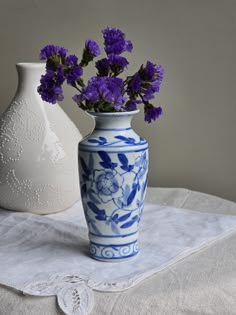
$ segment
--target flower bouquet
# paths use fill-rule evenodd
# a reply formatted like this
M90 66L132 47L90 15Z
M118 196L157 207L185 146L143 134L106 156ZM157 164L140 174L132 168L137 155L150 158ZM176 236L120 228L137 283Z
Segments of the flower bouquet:
M157 119L162 113L161 107L156 107L151 104L155 93L159 92L164 72L161 65L156 65L149 61L142 65L137 72L125 78L120 77L130 62L122 54L126 52L131 52L133 48L131 41L126 39L124 33L119 29L107 27L103 30L105 57L95 62L96 74L86 84L82 77L84 68L100 54L100 47L95 41L90 39L86 41L81 60L74 55L68 55L66 48L49 45L41 49L40 58L46 61L46 73L42 76L38 90L43 100L52 103L63 100L63 94L62 85L65 81L77 90L77 94L72 97L81 109L86 111L95 118L95 127L92 133L84 138L79 144L79 165L80 187L83 206L89 232L90 254L93 258L104 261L122 261L134 256L139 252L138 235L140 221L144 206L144 200L147 184L148 162L148 144L146 140L135 133L131 127L131 118L139 111L138 106L143 105L145 121L149 123Z
M159 92L161 83L163 79L164 70L161 65L156 65L149 61L142 65L135 74L128 76L124 79L118 76L122 74L129 64L128 60L124 56L120 56L125 52L132 52L133 46L130 40L126 40L125 35L121 30L115 28L107 27L102 31L104 40L104 49L107 56L95 62L95 66L97 73L85 84L82 77L84 68L96 57L100 55L101 51L99 46L95 41L90 39L86 40L85 46L80 62L77 56L73 55L68 55L68 51L63 47L52 45L48 45L43 48L40 53L40 60L46 60L46 74L42 76L38 91L44 101L52 103L64 100L62 86L65 81L71 86L75 88L78 92L73 98L80 108L86 111L105 112L124 112L136 110L139 105L144 105L145 120L149 123L157 119L162 113L162 108L153 106L150 101L154 98L154 94Z

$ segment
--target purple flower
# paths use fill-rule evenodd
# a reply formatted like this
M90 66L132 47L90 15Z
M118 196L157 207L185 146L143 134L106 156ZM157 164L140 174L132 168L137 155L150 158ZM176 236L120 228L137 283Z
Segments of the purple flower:
M87 41L86 39L85 47L87 51L87 53L94 57L96 57L101 54L100 49L100 48L96 41L89 39Z
M62 85L65 79L65 77L63 67L60 63L57 67L57 69L55 73L54 74L54 79L57 85Z
M119 55L125 51L131 52L133 47L131 41L127 40L125 40L125 34L120 30L115 28L109 27L107 27L102 31L104 39L105 51L109 57L110 53L111 54Z
M144 90L143 99L146 101L148 101L154 98L154 93L159 92L160 88L160 83L158 80L153 82L145 85L147 85L147 86Z
M83 70L81 66L76 66L74 67L70 70L69 71L66 76L67 80L67 82L69 85L73 85L75 81L79 79L82 75L83 74Z
M150 104L149 105L146 109L145 107L145 118L144 120L149 123L153 122L152 121L152 120L154 121L158 119L161 114L162 116L162 108L160 107L155 107Z
M107 76L109 72L109 62L107 58L104 58L100 60L95 63L95 65L98 71L98 75L101 76Z
M151 88L153 92L159 92L160 90L160 86L161 82L158 80L154 81L151 83Z
M127 90L128 94L128 95L133 96L141 92L141 85L142 83L139 73L136 73L131 79L128 84Z
M61 74L61 70L59 70L59 74L57 75L52 71L47 71L46 74L41 76L40 85L38 88L38 91L44 101L55 104L57 101L61 101L64 99L63 92L63 91L61 87L62 82L63 84L64 78Z
M137 101L131 99L127 101L125 105L125 111L132 111L137 109Z
M110 54L108 58L104 58L98 61L97 61L95 65L98 70L98 75L101 76L108 76L110 69L115 75L115 76L119 74L126 68L129 63L127 59L121 56L113 54Z
M86 41L85 46L83 53L82 59L80 65L84 67L88 65L88 63L94 59L94 57L98 56L100 53L100 49L97 43L94 41L90 39Z
M108 58L108 61L111 69L114 74L117 75L124 71L125 67L126 69L129 63L128 60L124 57L118 55L112 54L110 54Z
M74 55L70 55L68 56L67 56L65 64L66 64L67 68L65 68L65 76L69 85L73 85L75 81L79 79L82 75L83 74L83 70L81 66L79 65L78 64L78 58Z
M142 80L150 82L157 81L159 81L160 84L163 79L164 74L164 70L161 65L156 65L149 61L148 60L145 67L142 66L140 70L139 71L140 77L141 75Z
M74 66L78 64L78 60L77 56L73 55L70 55L66 57L66 65L69 66Z
M60 58L65 58L68 50L63 47L52 45L46 45L40 52L40 60L45 60L50 58L56 55L62 57Z
M149 89L145 90L145 91L143 95L143 99L144 101L148 101L152 99L154 99L154 94L152 89Z
M89 80L87 87L84 88L81 94L81 99L85 99L93 103L95 103L99 102L100 98L99 92L98 90L98 86L99 88L98 82L97 82L92 78L93 79Z

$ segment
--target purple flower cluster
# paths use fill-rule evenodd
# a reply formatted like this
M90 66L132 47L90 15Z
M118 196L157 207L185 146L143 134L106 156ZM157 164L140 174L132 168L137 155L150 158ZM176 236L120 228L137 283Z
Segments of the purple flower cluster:
M55 72L51 70L47 70L46 74L41 77L40 83L41 83L39 87L38 86L38 91L44 101L54 104L58 101L62 101L64 99L63 92L62 88L61 87L65 79L64 76L63 71L61 66L59 65L56 74Z
M107 76L110 74L109 73L114 75L116 76L123 72L127 67L129 63L127 59L124 57L118 55L112 54L107 58L104 58L98 61L97 61L95 65L98 71L98 75L101 76Z
M145 121L149 123L151 123L153 121L157 120L160 116L161 114L162 116L162 108L160 107L156 107L152 106L145 109Z
M40 52L40 57L39 55L40 60L46 60L50 58L57 57L65 58L65 57L67 53L67 49L66 49L63 47L52 45L46 45Z
M73 96L73 100L79 104L83 103L82 104L82 108L84 101L88 109L93 109L96 111L108 111L107 109L113 108L113 110L120 111L121 107L125 100L125 98L122 93L123 91L123 81L121 78L111 77L101 77L93 76L89 81L87 86L83 88L81 94Z
M136 97L140 94L143 93L143 98L145 101L149 101L149 100L154 98L154 93L159 92L161 83L163 79L164 71L164 70L161 65L156 65L152 63L148 60L145 67L141 66L140 70L134 75L131 78L128 83L128 87L127 90L128 94L132 97Z
M127 67L129 63L127 59L120 55L126 51L131 52L133 47L131 41L125 39L125 35L121 30L114 28L108 27L102 31L104 39L104 49L108 57L97 61L95 65L98 71L98 76L106 76L111 75L116 76L123 72Z
M86 40L82 58L81 63L82 66L87 66L90 61L91 61L101 53L99 45L93 40L89 39L90 40Z
M126 40L125 38L125 34L120 30L115 28L108 27L102 31L104 39L104 41L105 51L108 56L111 54L119 55L124 52L126 51L131 52L133 48L133 46L130 40Z
M66 61L65 64L67 67L65 70L65 78L67 79L67 83L70 85L74 85L77 80L82 76L83 72L82 66L78 65L78 58L74 55L70 55L66 57Z
M97 74L90 79L86 85L82 78L84 68L95 58L101 54L99 45L94 40L90 39L86 40L81 59L79 62L77 55L67 55L68 52L66 48L52 45L48 45L43 48L40 53L40 60L46 60L46 73L41 77L40 84L38 91L43 100L52 103L64 100L62 86L65 81L70 85L77 89L79 93L72 98L82 110L91 111L104 112L131 111L137 109L138 105L143 104L144 108L145 121L149 123L159 118L162 113L162 108L153 106L150 102L154 98L154 94L159 92L161 83L164 75L164 71L161 65L157 65L147 60L145 67L143 64L138 71L124 80L117 77L128 67L129 63L127 59L120 55L125 52L131 52L133 48L131 41L126 39L125 34L117 28L107 27L102 32L104 40L104 49L107 56L95 62L95 66L97 70Z
M85 49L87 50L88 54L89 54L94 57L96 57L101 54L100 49L100 48L98 44L93 40L89 39L91 40L86 40Z
M131 100L135 101L140 97L144 105L145 116L145 120L149 123L153 120L157 120L162 113L161 107L154 107L149 101L155 98L154 94L159 92L161 83L163 79L164 74L164 70L161 65L156 65L149 61L148 60L144 68L143 64L138 72L133 75L128 81L127 92Z

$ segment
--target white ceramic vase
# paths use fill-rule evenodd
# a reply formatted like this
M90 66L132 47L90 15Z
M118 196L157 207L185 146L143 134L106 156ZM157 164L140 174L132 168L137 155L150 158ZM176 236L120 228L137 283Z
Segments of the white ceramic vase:
M51 104L43 102L37 91L41 76L45 71L45 64L41 63L18 63L16 66L18 73L18 87L13 100L0 119L0 207L11 210L24 211L40 214L52 213L61 211L73 205L76 201L80 199L78 171L78 143L82 138L77 128L58 104Z

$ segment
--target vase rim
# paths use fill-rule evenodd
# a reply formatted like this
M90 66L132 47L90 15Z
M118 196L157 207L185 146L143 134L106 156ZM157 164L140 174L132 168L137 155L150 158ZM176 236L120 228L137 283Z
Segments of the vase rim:
M107 116L105 117L114 116L129 116L134 115L138 113L139 113L140 110L138 108L137 110L121 112L99 112L87 111L88 114L92 116L104 116L102 117Z
M38 68L42 68L43 65L45 68L46 64L45 62L18 62L17 64L16 62L16 67L23 67Z

